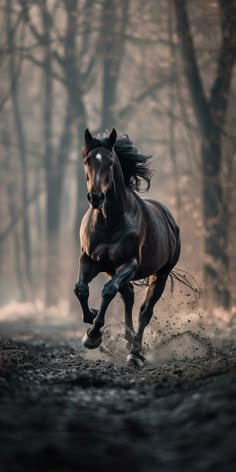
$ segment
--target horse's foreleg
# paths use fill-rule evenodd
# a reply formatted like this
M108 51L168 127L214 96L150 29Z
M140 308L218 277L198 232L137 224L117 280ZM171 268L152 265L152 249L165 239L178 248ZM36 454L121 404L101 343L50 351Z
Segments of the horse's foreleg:
M88 285L96 276L99 272L99 268L98 264L89 257L88 257L86 253L82 253L80 260L79 277L78 281L75 285L74 290L75 294L80 302L83 314L83 322L93 324L93 321L96 316L97 312L94 310L90 310L88 303L89 293L89 289Z
M120 287L119 291L123 300L125 308L125 338L128 342L128 348L130 348L132 344L133 338L135 334L132 318L132 311L134 303L134 289L132 284L131 283L127 283Z
M86 347L90 348L94 348L98 347L101 343L102 339L102 335L100 331L104 325L105 315L108 306L117 293L120 288L126 283L133 278L137 269L137 259L133 259L128 263L124 264L118 268L115 274L111 280L107 283L105 285L102 292L102 301L100 309L97 315L94 320L93 327L89 329L87 333L83 339L83 343Z
M139 315L138 328L137 332L133 339L133 343L129 354L127 360L141 366L145 359L142 353L142 343L144 331L146 327L149 323L153 314L153 310L155 305L160 298L164 290L168 276L172 268L168 267L161 269L157 276L150 277L150 285L149 285L145 300L141 307Z

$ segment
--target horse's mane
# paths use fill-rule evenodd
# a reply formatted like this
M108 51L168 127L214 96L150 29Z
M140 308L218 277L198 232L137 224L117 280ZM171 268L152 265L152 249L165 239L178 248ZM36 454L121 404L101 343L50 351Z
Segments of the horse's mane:
M149 166L149 161L152 156L142 154L138 149L132 142L127 134L120 134L117 138L114 148L115 151L120 163L124 177L125 185L130 188L139 192L148 190L150 188L152 173ZM104 133L98 133L97 138L101 140L106 139L110 134L106 132ZM142 188L142 182L144 181L146 185L145 188Z

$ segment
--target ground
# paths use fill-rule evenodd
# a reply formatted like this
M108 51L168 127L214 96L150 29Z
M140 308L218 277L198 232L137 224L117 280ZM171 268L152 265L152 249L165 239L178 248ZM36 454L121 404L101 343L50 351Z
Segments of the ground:
M37 471L69 471L110 470L116 466L123 471L151 472L156 471L234 471L236 467L236 349L233 338L228 335L219 343L214 344L206 337L198 338L189 330L164 343L174 352L174 356L165 356L165 352L159 348L159 357L150 358L143 369L134 369L125 365L125 356L111 356L114 346L121 343L121 354L126 347L117 335L113 335L112 326L108 328L106 343L102 350L87 354L81 346L81 324L79 329L74 320L63 318L59 325L51 323L45 318L36 321L18 314L14 320L10 315L0 317L0 472ZM185 337L186 352L180 355L176 341ZM198 352L190 356L187 345L194 345Z

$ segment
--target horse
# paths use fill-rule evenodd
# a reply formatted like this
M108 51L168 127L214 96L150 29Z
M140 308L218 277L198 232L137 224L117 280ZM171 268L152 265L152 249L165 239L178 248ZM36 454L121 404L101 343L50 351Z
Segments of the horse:
M125 337L127 341L128 353L127 362L140 367L144 364L145 359L142 349L144 331L152 317L154 307L164 291L167 279L179 259L181 246L180 239L180 231L169 209L160 202L149 199L142 199L138 194L142 189L142 184L146 183L146 191L150 188L152 173L150 169L150 156L141 153L126 134L118 135L114 127L111 133L106 132L93 137L87 128L85 134L85 143L82 151L83 163L87 184L89 208L82 219L80 230L81 253L79 268L79 277L74 289L75 294L79 300L83 314L83 322L93 325L82 338L83 345L89 349L97 348L102 342L102 329L105 323L105 314L110 303L119 291L124 303L125 317ZM103 286L100 310L89 309L89 283L100 273L105 273L110 280ZM148 287L145 299L139 311L137 331L135 333L132 317L132 310L134 303L134 282L148 279Z

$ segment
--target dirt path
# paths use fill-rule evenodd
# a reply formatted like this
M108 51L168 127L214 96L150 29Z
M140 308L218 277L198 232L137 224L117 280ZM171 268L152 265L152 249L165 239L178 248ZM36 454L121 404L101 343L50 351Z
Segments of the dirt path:
M119 363L101 358L97 360L88 359L80 345L79 336L66 337L65 333L76 333L75 325L55 327L50 327L42 322L39 329L26 320L22 323L1 323L0 360L0 472L37 471L69 471L110 470L116 466L123 472L140 471L236 471L236 351L233 342L226 341L219 351L214 349L205 356L151 363L141 370L135 370Z

